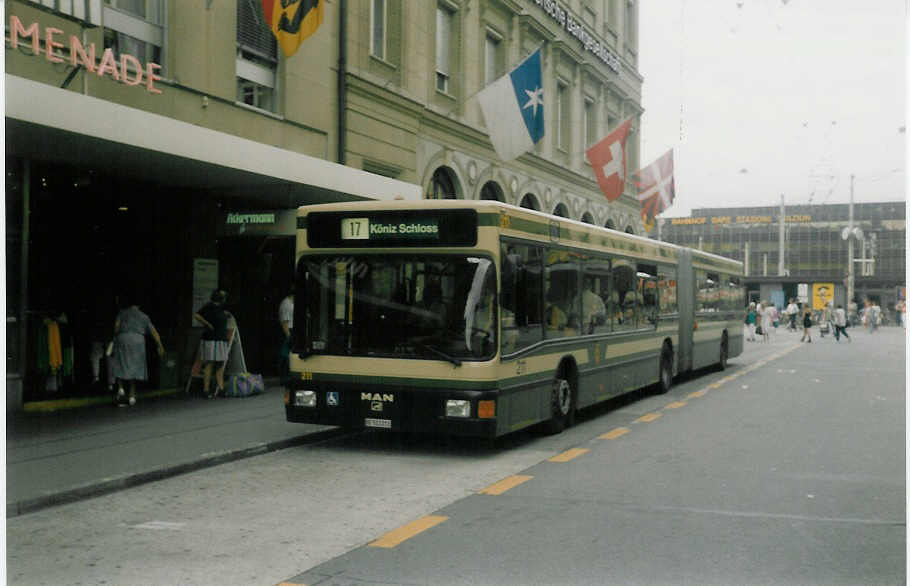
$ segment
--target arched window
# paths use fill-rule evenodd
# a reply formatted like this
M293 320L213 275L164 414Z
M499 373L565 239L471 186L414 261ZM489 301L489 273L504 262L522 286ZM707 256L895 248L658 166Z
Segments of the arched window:
M594 220L592 215L590 212L586 212L581 216L581 221L588 224L594 224Z
M627 226L625 230L625 233L632 234L634 235L635 233L632 227L633 226Z
M560 203L552 210L552 215L559 216L559 217L568 218L568 209L564 203Z
M608 219L605 224L605 228L616 230L615 224L612 219Z
M429 199L457 199L457 195L455 187L455 182L451 171L445 167L440 167L433 174L430 188Z
M495 181L489 181L483 185L480 194L480 200L492 200L501 202L505 202L504 196L501 188Z
M540 211L540 207L535 197L531 194L527 194L522 197L520 204L520 207L531 209L536 211Z

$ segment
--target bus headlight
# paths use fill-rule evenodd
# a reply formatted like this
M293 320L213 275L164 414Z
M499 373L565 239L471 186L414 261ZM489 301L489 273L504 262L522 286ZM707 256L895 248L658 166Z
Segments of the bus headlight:
M294 392L293 402L295 406L302 407L316 407L316 395L315 391L307 390L298 390Z
M446 417L457 417L466 418L470 417L470 401L466 400L453 400L451 399L446 401Z

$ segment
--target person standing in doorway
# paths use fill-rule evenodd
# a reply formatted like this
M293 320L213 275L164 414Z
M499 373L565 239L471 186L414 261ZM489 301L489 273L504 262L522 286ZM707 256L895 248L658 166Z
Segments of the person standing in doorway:
M224 308L224 304L227 298L227 291L217 290L212 293L210 302L205 305L193 316L204 328L199 348L200 359L203 363L203 391L207 398L215 397L220 392L224 390L224 365L228 356L228 344L227 329L228 315ZM211 395L209 390L213 371L214 371L217 385L216 390Z
M292 286L290 291L281 302L279 306L278 317L283 336L280 351L280 357L279 373L281 377L286 377L289 373L289 358L292 341L294 314L294 288Z
M846 313L841 304L838 304L834 312L834 329L835 327L834 335L837 342L838 342L841 334L847 338L849 342L853 341L847 333L847 322Z
M121 296L122 308L114 321L114 339L112 357L112 373L117 382L117 403L122 406L127 402L130 406L136 404L136 381L148 381L148 371L146 357L145 335L149 334L156 341L159 356L163 355L164 348L158 333L147 315L141 311L130 294L125 294ZM128 399L123 386L124 382L128 382L129 390Z
M803 315L802 325L803 327L803 335L800 340L801 342L806 341L811 344L811 336L812 316L811 309L807 307Z

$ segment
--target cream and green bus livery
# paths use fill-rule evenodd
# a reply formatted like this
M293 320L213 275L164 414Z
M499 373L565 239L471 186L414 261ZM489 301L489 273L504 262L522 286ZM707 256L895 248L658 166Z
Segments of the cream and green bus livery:
M714 365L724 369L728 359L743 352L743 294L741 262L492 201L431 200L326 204L302 207L298 210L294 324L290 375L285 379L287 421L400 431L496 437L538 424L556 433L572 422L576 411L647 385L666 393L677 374Z

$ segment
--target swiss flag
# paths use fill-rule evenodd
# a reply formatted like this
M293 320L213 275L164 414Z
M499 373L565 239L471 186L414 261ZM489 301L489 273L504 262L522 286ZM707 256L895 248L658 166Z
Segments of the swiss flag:
M623 193L626 175L626 160L625 145L630 129L632 119L630 118L619 126L604 138L586 151L587 158L592 166L598 183L608 201L613 201L619 198Z

